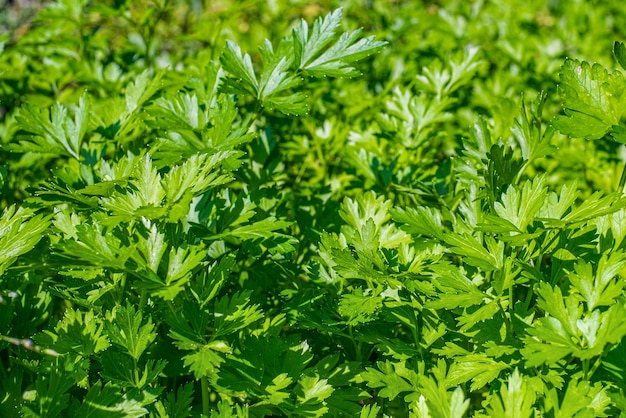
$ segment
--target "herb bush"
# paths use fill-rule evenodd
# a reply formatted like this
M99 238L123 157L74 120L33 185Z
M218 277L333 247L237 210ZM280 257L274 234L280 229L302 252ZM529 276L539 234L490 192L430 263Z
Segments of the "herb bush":
M473 2L367 1L110 1L65 0L33 5L34 19L4 11L0 47L0 417L245 417L249 416L570 417L622 416L626 410L626 259L625 164L626 50L623 43L626 14L619 1Z

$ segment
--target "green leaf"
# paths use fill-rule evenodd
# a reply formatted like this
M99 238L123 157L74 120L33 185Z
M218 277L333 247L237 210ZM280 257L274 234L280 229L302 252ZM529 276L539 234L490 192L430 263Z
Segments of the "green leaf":
M626 103L625 85L623 75L617 70L611 73L599 64L590 65L588 62L571 59L567 59L561 69L560 76L561 83L560 90L563 99L565 116L557 116L554 121L554 126L566 135L591 139L598 139L609 133L613 125L618 125L623 114Z
M295 410L295 414L301 414L301 416L308 416L321 417L327 415L330 410L325 401L332 395L335 389L329 384L327 379L322 379L317 375L309 376L304 374L298 381L295 391L297 398L297 406Z
M444 237L443 232L444 230L440 212L432 208L424 207L420 207L412 208L411 207L404 209L394 208L389 211L394 221L403 224L401 228L405 231L411 234L417 234L435 238L439 240L443 241Z
M341 203L340 212L340 216L348 225L357 230L363 228L371 220L376 227L382 226L389 218L387 211L392 207L391 202L382 196L377 196L373 191L369 191L354 199L347 198Z
M179 386L177 390L172 389L168 394L164 406L170 418L187 418L190 414L194 398L193 397L194 390L193 383L190 382L183 385Z
M443 407L441 405L433 407L432 411L426 399L423 395L414 404L413 411L414 415L409 415L412 417L418 417L422 418L433 417L441 417L460 418L464 417L469 405L469 399L465 399L462 389L458 386L452 393L448 401L442 400Z
M190 291L198 302L201 308L204 308L209 302L215 298L218 292L225 282L235 265L235 258L230 254L219 259L208 268L208 272L195 275L191 282Z
M470 400L465 398L463 391L460 387L456 387L451 393L449 390L452 386L446 379L446 366L444 360L439 360L433 368L430 376L422 375L419 376L419 392L412 394L407 397L407 401L413 400L413 405L417 404L416 407L418 416L446 417L453 418L462 418L465 414L470 404Z
M425 307L432 309L455 309L461 307L465 307L482 304L487 297L471 280L463 275L459 269L453 266L441 265L436 265L431 268L432 272L432 282L440 292L437 299L426 303Z
M228 402L224 400L219 402L218 405L217 410L212 410L211 413L210 418L249 418L249 409L247 405L242 406L238 405L231 407Z
M515 158L515 152L512 148L498 144L493 144L486 156L488 159L485 177L490 193L489 198L494 200L499 199L504 199L505 195L504 191L508 191L508 187L517 183L516 179L518 178L524 166L524 160L521 158ZM536 181L541 182L541 176Z
M208 113L206 109L202 109L195 94L191 94L179 92L175 95L171 95L160 97L153 102L146 110L152 119L150 123L157 127L161 127L170 130L198 130L202 129L207 125L208 119Z
M536 394L527 377L520 374L517 367L509 377L506 385L501 386L499 393L493 395L488 398L486 409L490 417L497 418L529 418L535 415L533 406L536 398Z
M622 144L626 144L626 127L618 125L612 125L610 134L613 140L618 143Z
M215 302L214 325L215 330L213 334L215 338L232 333L249 326L263 317L263 314L257 305L250 304L250 292L244 292L240 293L236 293L230 297L226 296Z
M614 304L616 299L622 294L623 288L623 279L614 277L626 266L626 258L622 252L613 252L608 258L606 254L602 256L598 264L596 273L594 275L591 265L583 260L578 260L574 267L575 271L569 277L571 283L580 293L584 297L587 304L587 309L591 311L598 306L609 306Z
M119 306L106 313L106 327L111 343L123 347L135 361L139 360L143 353L156 338L155 326L149 317L144 325L143 320L143 316L140 311L136 311L133 306L127 303L126 307Z
M60 354L71 353L86 358L93 354L98 353L108 348L110 344L106 334L105 335L104 321L92 311L83 312L77 309L69 309L65 311L63 318L54 328L55 332L45 331L37 339L42 345L51 346Z
M313 400L322 401L326 399L332 394L334 390L332 386L328 384L328 379L322 379L316 375L314 376L303 376L298 382L296 390L298 394L298 402L303 403Z
M68 109L64 106L57 102L50 111L36 108L28 104L22 106L16 116L16 120L22 129L36 135L29 142L21 141L19 146L14 147L15 150L23 152L28 151L32 152L58 154L69 156L79 160L83 140L89 124L90 112L89 102L85 93L81 98L78 106L74 111L74 121L68 114Z
M572 206L578 197L579 193L576 182L563 184L558 195L554 192L550 192L547 197L544 205L540 213L540 217L554 220L559 220L563 218L566 213Z
M103 219L108 223L115 223L121 221L128 221L146 217L150 219L157 219L165 215L166 211L162 205L165 194L161 176L154 165L149 155L145 154L139 161L133 162L133 167L127 187L117 189L112 193L110 197L102 197L100 200L102 207L110 211L112 216Z
M298 115L308 112L308 107L304 102L306 97L303 93L299 92L290 93L290 91L301 84L302 79L289 71L291 66L290 50L284 40L279 46L279 50L275 53L270 42L266 40L260 50L263 63L263 70L259 82L259 98L265 106L271 109L276 109L287 115L294 114Z
M33 216L34 214L32 210L21 208L17 208L13 205L5 209L0 217L0 276L5 272L8 267L16 261L18 257L30 251L43 237L44 232L49 227L49 221L44 216L40 215Z
M450 367L447 377L447 383L450 385L456 385L470 381L472 381L470 388L471 391L477 391L498 378L499 374L510 366L502 361L496 361L481 353L482 354L470 354L454 357L454 361Z
M232 236L244 240L251 240L269 238L273 237L274 231L286 228L291 225L291 222L276 219L275 217L270 217L253 223L232 228L227 231L212 237L214 239Z
M164 75L164 71L158 71L153 75L150 70L147 69L133 79L135 80L126 86L125 95L126 111L127 115L132 115L151 98L154 96L157 91L161 88L162 78Z
M539 306L549 315L538 319L527 330L526 346L522 351L528 367L533 367L543 363L552 364L569 355L584 360L593 358L602 354L606 345L618 343L626 334L626 324L618 318L626 314L626 307L621 303L612 305L608 310L602 311L598 309L585 313L576 295L571 294L564 298L559 288L554 288L546 283L542 283L539 288Z
M123 352L115 348L111 348L102 353L101 357L102 369L102 376L107 379L123 387L135 388L142 390L149 388L157 380L167 364L166 360L149 360L143 364L143 367Z
M185 366L189 367L189 369L197 379L204 377L210 377L216 375L221 363L224 361L224 357L220 352L216 351L209 345L205 345L198 350L184 356L183 358Z
M457 321L461 327L460 331L465 332L473 328L479 328L484 326L483 322L493 318L502 309L498 299L492 299L486 303L484 303L474 311L466 311L464 315L458 317Z
M357 288L351 293L346 293L342 295L339 303L338 312L343 316L348 318L347 323L350 325L356 325L360 323L364 323L369 322L375 319L377 311L381 309L383 304L382 299L379 295L364 294L363 289Z
M207 343L207 328L211 320L213 315L209 313L205 307L191 300L185 300L180 308L173 311L167 311L165 314L165 319L170 328L169 336L174 340L174 344L181 350L193 350L198 348Z
M288 400L290 395L289 390L285 390L293 383L293 379L286 374L288 373L281 373L272 379L271 384L267 385L264 389L266 393L264 402L273 405L279 405L283 403Z
M162 182L168 201L173 203L177 202L187 193L194 197L200 195L210 189L229 182L234 178L231 175L222 173L222 168L225 167L229 170L241 164L237 158L241 156L241 152L231 151L229 152L218 152L212 155L206 154L194 155L181 164L173 167L164 177Z
M615 347L611 348L609 352L602 358L602 365L603 369L619 382L622 383L626 380L626 346L622 340Z
M564 394L554 388L550 389L545 397L545 405L544 410L552 413L555 418L578 417L588 417L606 416L605 411L610 403L610 399L604 387L599 383L591 384L586 381L580 381L574 377L569 383Z
M231 74L238 82L226 84L228 91L239 94L249 94L256 98L259 98L259 85L252 63L250 56L247 54L242 54L241 48L235 43L231 41L226 41L226 47L220 58L224 70Z
M390 279L389 275L382 271L378 267L384 267L384 262L378 249L372 251L371 247L377 247L378 238L369 240L363 239L361 233L357 231L354 237L355 241L355 247L346 247L341 242L340 238L329 234L322 235L320 250L325 263L332 268L332 274L336 273L341 277L345 279L360 279L365 281L373 286L373 283L384 282ZM363 228L366 236L375 231L375 227L371 218L367 225ZM356 245L362 248L357 249Z
M260 78L258 80L252 65L251 60L248 54L242 55L240 48L235 43L227 42L227 47L221 59L224 69L232 75L226 78L222 87L222 91L238 94L249 94L269 109L275 109L287 114L301 114L307 112L308 108L304 101L306 97L302 92L292 92L292 89L299 86L302 80L291 71L291 50L284 41L280 43L278 51L275 52L270 42L266 40L260 50L263 67Z
M23 402L21 410L22 414L27 417L39 417L43 416L53 418L66 416L62 413L68 409L70 397L69 390L76 382L82 378L84 370L79 370L85 366L85 361L76 361L76 359L64 357L57 357L52 363L36 381L34 389L37 394L33 402Z
M378 396L394 400L400 393L413 391L414 387L402 377L402 370L406 370L402 363L393 363L389 361L379 361L377 364L378 370L371 367L366 367L366 371L362 372L360 376L367 384L368 387L378 389Z
M444 64L441 60L436 60L427 67L422 69L423 74L419 74L416 78L417 84L421 89L429 91L437 95L437 99L450 94L469 83L481 64L478 53L481 50L475 46L467 46L452 56Z
M298 239L297 239L290 235L275 232L272 236L268 238L263 241L263 246L266 247L270 254L285 254L295 252L296 248L299 243Z
M126 261L129 256L127 248L123 246L119 238L110 230L94 222L93 224L83 224L75 226L75 238L62 241L56 247L61 254L74 262L85 263L99 267L107 267L120 270L125 268Z
M221 152L233 153L234 149L254 138L255 132L248 132L248 121L242 121L239 117L239 113L232 96L220 95L216 100L206 105L208 109L204 110L202 104L198 102L198 125L195 132L189 131L190 123L195 124L195 105L192 100L190 104L184 105L184 115L180 114L183 110L177 107L171 111L176 111L178 116L169 116L160 114L163 110L152 106L146 110L152 116L148 121L149 125L157 127L167 131L165 135L158 138L158 144L151 149L152 157L161 165L172 165L179 164L182 159L191 157L197 154L208 154L206 158L210 158L215 154L219 156ZM239 165L238 161L234 158L225 160L221 166L229 171L236 169ZM185 120L173 124L166 120L171 117ZM171 106L168 101L164 98L163 106ZM159 105L159 99L154 104ZM190 117L193 122L187 122Z
M493 242L494 245L500 245L503 247L498 246L497 252L488 250L475 238L466 234L462 235L460 234L448 233L444 235L444 240L450 247L454 253L465 257L464 259L467 263L481 268L486 271L502 268L503 262L502 250L504 249L502 241L497 244Z
M555 133L555 128L551 125L547 127L543 126L542 114L548 95L544 90L537 95L536 101L532 102L529 110L525 101L522 101L522 106L521 117L515 121L515 126L511 129L513 133L520 145L522 155L524 160L530 162L550 154L554 152L557 148L551 143Z
M338 39L335 32L341 21L342 10L338 9L325 17L317 19L310 34L308 24L303 20L292 32L291 40L285 39L280 42L276 51L267 39L260 48L262 70L259 78L256 73L250 55L243 53L237 44L227 40L226 48L220 58L224 70L231 75L225 78L221 88L223 92L251 96L268 108L278 110L286 114L302 114L308 112L308 107L304 102L306 97L302 92L292 91L303 82L299 72L316 77L335 76L353 76L360 73L349 64L378 52L387 42L375 41L373 36L361 38L361 30L341 34Z
M301 20L299 25L292 32L295 53L294 64L296 68L301 68L311 62L334 38L336 29L339 27L341 21L342 9L340 8L324 17L318 17L315 21L311 34L309 36L309 26L305 20Z
M620 194L611 194L603 197L601 192L595 192L584 200L580 205L574 208L562 218L563 222L571 224L586 222L592 219L619 211L626 206L626 199Z
M102 387L102 382L98 381L90 388L81 405L77 410L73 412L76 416L95 418L137 418L145 416L148 412L141 402L120 393L120 388L108 382Z
M155 292L155 296L161 297L165 300L172 300L183 288L191 278L192 273L202 267L202 263L206 257L206 252L203 246L195 245L184 246L186 247L171 248L169 254L169 260L167 270L163 287Z
M379 413L381 409L377 404L371 404L369 405L365 405L361 411L359 417L360 418L377 418Z
M626 47L623 42L614 41L614 47L613 52L616 59L620 65L623 69L626 69Z
M513 185L507 188L506 192L501 197L501 202L495 202L494 207L496 213L503 219L507 220L521 232L527 232L527 229L532 223L542 207L545 201L547 193L547 189L545 186L545 179L542 175L531 181L526 181L520 189Z
M343 33L334 43L335 31L341 21L342 9L338 9L323 18L318 18L314 24L313 29L310 34L306 21L302 20L300 26L293 30L293 41L295 54L294 65L308 74L317 77L329 76L342 77L359 75L358 71L349 64L378 52L387 43L382 41L375 41L373 36L365 38L360 38L361 30Z
M131 253L131 256L138 265L139 269L144 268L149 269L153 276L157 276L162 259L168 247L165 241L165 234L159 231L157 225L146 219L142 223L147 231L143 234L139 234L138 241L136 245L136 252ZM154 281L158 281L158 277L154 277Z
M470 404L470 400L465 398L463 391L459 386L453 392L450 400L449 417L454 418L459 418L463 417L468 409Z
M311 362L313 356L306 342L292 336L275 336L263 335L246 338L241 347L241 351L235 356L229 356L221 366L216 384L228 389L229 393L247 393L264 400L264 404L274 404L279 403L284 407L293 408L293 401L287 399L294 390L295 382L300 379L306 366Z

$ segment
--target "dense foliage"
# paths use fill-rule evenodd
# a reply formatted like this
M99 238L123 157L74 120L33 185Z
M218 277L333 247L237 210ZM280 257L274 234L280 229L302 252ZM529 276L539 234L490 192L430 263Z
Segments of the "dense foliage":
M249 416L472 417L571 417L626 416L626 202L625 191L626 97L626 10L618 1L342 1L63 0L34 5L30 13L0 12L0 273L0 417L245 417Z

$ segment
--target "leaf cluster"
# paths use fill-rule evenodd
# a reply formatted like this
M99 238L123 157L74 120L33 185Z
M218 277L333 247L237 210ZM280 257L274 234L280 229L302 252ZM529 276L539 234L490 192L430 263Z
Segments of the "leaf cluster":
M504 4L346 1L288 2L225 1L220 2L63 0L42 6L32 20L9 22L19 29L0 34L0 388L0 416L57 417L261 417L265 416L554 417L620 416L626 409L626 324L626 226L623 163L625 88L622 70L612 68L608 42L626 20L623 9L607 1L589 10L582 2L539 4L517 1ZM614 43L613 57L626 70L626 46Z

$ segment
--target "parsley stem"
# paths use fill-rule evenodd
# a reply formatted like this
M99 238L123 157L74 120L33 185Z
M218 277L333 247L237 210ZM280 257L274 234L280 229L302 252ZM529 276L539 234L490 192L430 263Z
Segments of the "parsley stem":
M626 185L626 163L623 168L618 188L621 193L625 193L626 191L625 189Z
M354 337L352 324L348 326L349 336L350 338L353 344L353 345L355 352L355 360L357 361L361 361L362 359L361 350L362 352L362 342L357 342Z
M424 351L422 345L420 344L421 336L420 334L422 329L422 323L421 312L418 312L418 314L413 316L413 326L411 330L413 337L415 346L418 350L420 354L420 359L423 360L424 356Z
M202 404L203 415L208 417L210 412L209 405L209 394L208 381L206 376L202 376L201 379Z
M530 305L531 301L534 294L533 287L532 283L528 288L528 292L527 292L524 304L526 312L527 310L528 312Z
M602 356L599 356L594 363L588 373L588 374L587 378L590 379L595 373L599 367L602 363Z
M142 310L145 308L147 301L147 290L145 289L141 291L139 305L139 309Z

